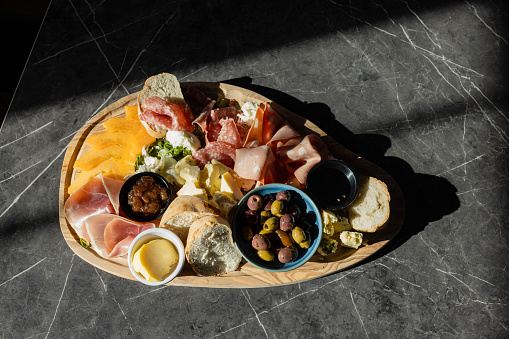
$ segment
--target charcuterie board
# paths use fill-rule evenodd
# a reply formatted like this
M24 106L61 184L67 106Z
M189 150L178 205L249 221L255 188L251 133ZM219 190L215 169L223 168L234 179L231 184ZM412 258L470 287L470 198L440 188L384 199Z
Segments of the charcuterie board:
M402 225L405 211L403 195L395 180L381 168L353 153L328 136L319 128L310 121L289 111L271 100L255 92L239 87L222 83L181 83L184 92L188 86L194 86L212 98L221 96L238 101L242 105L245 101L269 102L282 117L291 122L292 126L302 135L313 133L319 135L328 146L329 152L333 157L344 161L353 169L363 175L375 177L385 182L388 187L391 197L390 205L391 209L389 221L385 228L374 233L365 235L364 239L367 244L356 250L342 248L335 254L325 257L317 253L304 265L292 271L275 273L261 270L244 261L238 270L219 277L205 277L196 275L189 265L186 265L178 277L171 281L168 285L196 287L231 288L265 287L285 284L296 283L323 276L348 268L373 255L395 237ZM65 218L63 205L69 196L68 188L78 173L73 166L76 160L87 151L86 137L105 131L101 123L111 118L125 115L125 106L136 105L137 93L133 93L115 102L97 114L80 129L69 144L63 163L59 191L59 215L61 230L66 242L77 255L95 267L115 275L128 279L135 280L128 267L126 258L105 259L96 254L93 250L82 247L76 234Z

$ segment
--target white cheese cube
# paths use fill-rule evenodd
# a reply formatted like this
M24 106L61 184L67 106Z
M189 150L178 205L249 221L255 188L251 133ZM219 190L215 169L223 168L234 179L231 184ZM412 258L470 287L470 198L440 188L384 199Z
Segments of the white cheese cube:
M243 195L244 196L240 189L237 185L231 174L227 172L228 173L224 173L221 179L221 184L220 191L233 194L233 196L238 200L242 199Z
M177 196L188 195L197 197L205 201L208 201L207 193L205 189L201 188L198 187L198 183L196 182L191 181L187 181L177 193Z
M344 231L340 233L341 246L345 247L354 248L356 249L360 247L362 243L363 234L359 232Z

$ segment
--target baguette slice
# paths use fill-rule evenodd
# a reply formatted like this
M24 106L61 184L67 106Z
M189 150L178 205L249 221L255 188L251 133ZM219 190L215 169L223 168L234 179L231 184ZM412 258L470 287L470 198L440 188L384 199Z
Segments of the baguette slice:
M169 102L183 106L186 105L178 80L174 75L167 73L162 73L148 78L145 83L143 89L139 92L137 102L138 110L138 114L143 113L142 104L145 99L156 96ZM164 138L168 129L156 125L141 121L148 134L155 138Z
M196 273L205 276L215 276L227 273L237 269L241 261L242 257L236 248L233 241L231 229L227 220L215 215L208 215L194 221L190 228L188 239L185 249L186 258Z
M357 197L352 204L348 207L349 217L349 221L353 229L362 232L374 232L384 227L386 224L390 214L390 195L387 187L385 183L373 177L367 177L362 183Z
M201 199L196 197L183 195L175 198L171 203L161 218L160 226L168 229L175 233L182 241L185 245L187 240L190 226L196 220L206 215L215 214L219 213Z

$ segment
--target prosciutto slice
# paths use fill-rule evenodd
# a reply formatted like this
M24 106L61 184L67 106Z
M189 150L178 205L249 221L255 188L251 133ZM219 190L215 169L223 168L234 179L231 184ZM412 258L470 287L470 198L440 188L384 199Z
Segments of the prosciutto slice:
M192 124L193 120L192 112L184 107L177 104L170 103L159 97L154 96L144 100L142 104L142 111L139 116L140 120L159 126L169 130L193 132L194 128Z
M138 223L122 217L110 214L99 214L87 218L85 222L87 230L90 236L92 248L101 256L105 258L111 258L126 255L130 245L136 236L144 230L155 227L154 223Z
M91 216L99 214L114 214L116 212L104 183L102 175L98 175L90 180L69 197L65 203L64 208L64 213L66 218L77 234L79 238L82 238L88 242L91 242L85 224L85 220ZM117 202L118 200L118 191L117 193Z

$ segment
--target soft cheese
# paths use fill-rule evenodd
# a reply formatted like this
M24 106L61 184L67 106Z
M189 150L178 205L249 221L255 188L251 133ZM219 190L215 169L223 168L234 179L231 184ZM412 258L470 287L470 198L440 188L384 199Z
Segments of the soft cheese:
M165 276L169 274L173 265L178 262L179 256L175 247L168 239L155 239L147 243L137 250L133 258L133 262L132 262L134 270L143 276L147 281L152 282L161 281Z

